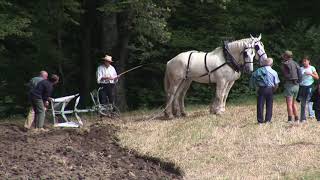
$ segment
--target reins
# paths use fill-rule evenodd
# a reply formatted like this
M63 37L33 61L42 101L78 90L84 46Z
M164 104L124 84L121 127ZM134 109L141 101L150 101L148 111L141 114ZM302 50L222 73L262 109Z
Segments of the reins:
M147 64L141 64L143 65L139 65L134 67L119 74L117 75L119 76L123 75L129 72L144 66Z

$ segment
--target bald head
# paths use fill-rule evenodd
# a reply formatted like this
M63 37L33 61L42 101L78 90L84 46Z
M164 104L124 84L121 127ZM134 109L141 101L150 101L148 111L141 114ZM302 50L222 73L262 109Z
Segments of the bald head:
M42 70L42 72L41 70L39 76L43 78L44 79L48 79L48 73L46 71Z
M261 65L264 66L272 66L273 62L273 59L272 58L268 58L264 60L263 60Z

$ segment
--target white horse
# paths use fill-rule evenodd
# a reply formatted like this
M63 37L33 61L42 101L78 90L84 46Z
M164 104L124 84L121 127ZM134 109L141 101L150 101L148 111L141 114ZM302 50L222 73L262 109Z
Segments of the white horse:
M184 104L184 97L193 80L200 83L216 83L216 93L211 106L210 107L210 113L221 114L225 111L225 105L230 90L234 83L240 76L242 71L253 72L253 61L255 56L260 62L267 58L261 39L261 35L257 38L253 37L228 43L225 50L223 47L219 47L208 53L193 51L184 52L179 54L168 62L166 68L164 83L167 98L166 101L165 116L172 119L174 114L177 117L186 115Z

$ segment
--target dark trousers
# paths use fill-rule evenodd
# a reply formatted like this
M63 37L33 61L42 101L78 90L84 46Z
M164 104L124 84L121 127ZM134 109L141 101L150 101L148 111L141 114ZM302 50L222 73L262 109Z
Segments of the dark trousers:
M259 87L258 93L257 104L257 117L258 123L271 122L273 105L273 91L272 87ZM266 104L266 109L265 122L263 116L264 104Z
M311 98L312 94L312 87L311 85L309 86L300 86L299 89L299 94L298 99L299 99L301 103L300 114L300 119L301 121L306 120L306 105L308 108L308 104ZM311 113L313 112L309 112L309 114Z
M115 97L114 92L115 84L114 84L108 83L110 84L100 84L100 87L104 88L100 90L99 93L99 99L101 104L107 104L109 103L114 104Z
M35 114L35 124L36 128L43 128L44 123L45 119L45 108L44 103L42 99L38 99L33 97L31 100L32 104Z
M318 122L319 121L320 123L320 110L318 109L316 109L315 112L315 116Z

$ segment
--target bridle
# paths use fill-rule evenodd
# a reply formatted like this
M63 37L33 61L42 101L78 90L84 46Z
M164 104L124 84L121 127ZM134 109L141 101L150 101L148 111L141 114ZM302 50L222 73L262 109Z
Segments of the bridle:
M249 63L254 63L252 59L252 61L245 61L246 58L250 56L247 54L247 50L249 49L253 49L254 51L254 47L250 45L246 47L240 52L243 54L244 64L242 65L251 64Z
M262 56L263 58L264 54L265 56L266 54L265 50L262 54L259 54L260 46L257 44L259 43L263 44L262 43L259 39L258 41L255 41L254 44L254 48L256 51L259 57L259 62Z

